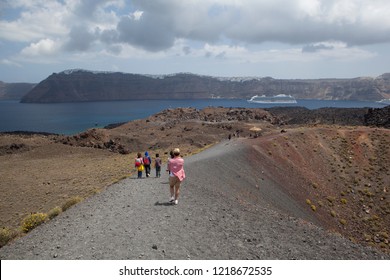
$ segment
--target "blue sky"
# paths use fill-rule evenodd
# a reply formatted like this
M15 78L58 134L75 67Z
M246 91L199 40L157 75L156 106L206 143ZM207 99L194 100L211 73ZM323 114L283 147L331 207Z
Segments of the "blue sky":
M0 0L0 82L38 82L54 72L77 68L99 71L116 71L147 74L168 74L182 72L218 76L247 76L283 78L350 78L364 76L374 77L390 71L390 1L386 0L195 0L61 0Z

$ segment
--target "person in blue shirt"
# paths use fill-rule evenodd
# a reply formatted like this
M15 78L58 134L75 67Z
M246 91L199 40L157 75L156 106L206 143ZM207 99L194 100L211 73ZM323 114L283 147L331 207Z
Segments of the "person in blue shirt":
M143 161L145 169L145 173L146 177L150 177L151 167L151 159L147 151L146 150L145 155L143 158Z

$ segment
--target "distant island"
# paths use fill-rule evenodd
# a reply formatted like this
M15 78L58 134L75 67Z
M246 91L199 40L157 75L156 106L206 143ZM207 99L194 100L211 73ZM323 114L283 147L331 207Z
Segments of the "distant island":
M0 80L0 100L19 100L32 89L36 86L36 84L30 83L9 83L1 82Z
M390 98L390 72L374 78L364 77L349 79L276 79L269 77L217 77L197 75L189 73L182 73L167 75L147 75L116 72L97 72L79 69L54 73L36 85L21 98L22 103L50 103L96 101L154 99L210 99L214 98L237 99L249 99L256 95L263 96L289 95L296 99L343 100L378 101Z

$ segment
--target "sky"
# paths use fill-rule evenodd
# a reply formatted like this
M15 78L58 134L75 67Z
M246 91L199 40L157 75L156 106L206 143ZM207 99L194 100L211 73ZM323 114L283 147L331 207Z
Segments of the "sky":
M79 69L160 75L184 72L221 77L271 77L281 79L297 79L375 77L390 71L390 0L148 0L0 0L0 82L38 82L53 74L69 69Z

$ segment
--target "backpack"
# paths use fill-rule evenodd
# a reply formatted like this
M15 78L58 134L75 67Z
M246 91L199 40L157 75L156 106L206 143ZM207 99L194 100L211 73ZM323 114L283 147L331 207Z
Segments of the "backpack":
M144 163L144 165L150 165L150 161L148 157L144 157L143 161Z
M139 167L141 165L141 161L137 159L136 158L135 165L137 167Z

